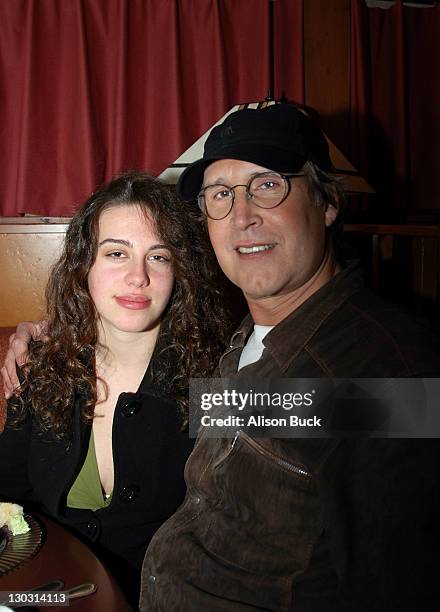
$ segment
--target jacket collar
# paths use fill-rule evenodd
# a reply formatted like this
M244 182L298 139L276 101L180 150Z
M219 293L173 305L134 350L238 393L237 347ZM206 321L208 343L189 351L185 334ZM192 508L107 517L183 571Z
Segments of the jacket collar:
M169 390L159 388L157 384L153 382L154 372L165 370L169 372L171 378L175 370L177 363L177 358L174 352L170 347L170 343L165 334L160 333L148 365L141 381L139 387L135 393L127 393L127 395L136 396L139 394L147 394L166 399L170 397ZM83 389L78 389L75 394L75 401L78 402L77 407L81 407L86 398L86 394ZM94 369L94 351L90 351L84 358L86 366L91 369Z
M331 315L348 299L355 293L362 289L363 283L361 267L358 260L351 260L346 267L315 293L305 302L271 330L262 342L272 355L282 372L286 372L292 362L301 350ZM232 337L229 351L243 347L252 331L254 323L249 313Z

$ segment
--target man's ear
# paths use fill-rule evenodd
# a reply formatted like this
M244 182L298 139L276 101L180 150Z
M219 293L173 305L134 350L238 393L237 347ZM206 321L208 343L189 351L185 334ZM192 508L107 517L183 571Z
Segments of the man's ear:
M325 223L326 227L330 227L335 221L338 215L338 209L334 206L330 204L326 204L325 217Z

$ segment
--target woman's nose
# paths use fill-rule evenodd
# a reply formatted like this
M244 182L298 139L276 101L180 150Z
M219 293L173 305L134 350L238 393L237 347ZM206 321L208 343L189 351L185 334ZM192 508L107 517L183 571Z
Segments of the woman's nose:
M150 283L150 279L145 261L143 259L142 262L138 261L138 262L133 261L130 265L130 269L128 270L126 278L127 284L132 286L139 287L148 286Z

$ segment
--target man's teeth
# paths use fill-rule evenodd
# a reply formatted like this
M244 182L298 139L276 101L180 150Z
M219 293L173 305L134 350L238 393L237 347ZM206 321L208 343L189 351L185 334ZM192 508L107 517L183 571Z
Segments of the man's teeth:
M246 254L255 253L267 250L272 249L274 245L257 245L259 246L245 247L239 247L238 249L239 253Z

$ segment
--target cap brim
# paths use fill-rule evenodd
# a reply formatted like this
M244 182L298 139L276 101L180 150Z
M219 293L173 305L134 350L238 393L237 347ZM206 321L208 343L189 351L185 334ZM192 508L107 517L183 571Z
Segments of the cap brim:
M176 188L176 193L180 199L187 201L195 199L199 193L202 185L204 172L207 166L214 161L214 159L210 160L200 159L186 168L180 176Z
M202 189L204 172L211 163L224 159L233 159L253 163L277 172L286 173L299 171L307 159L301 158L292 158L286 163L286 152L282 150L277 151L273 146L267 147L263 147L257 144L248 144L238 148L235 144L232 151L226 149L220 154L206 157L195 162L186 168L181 175L176 186L176 194L182 199L187 201L194 200Z

